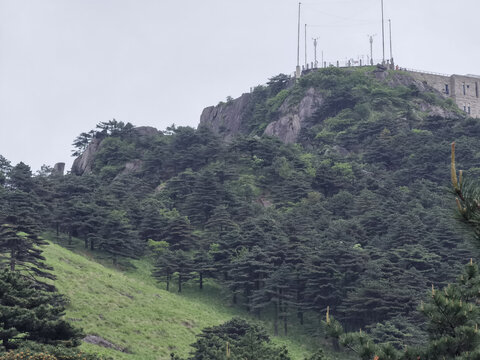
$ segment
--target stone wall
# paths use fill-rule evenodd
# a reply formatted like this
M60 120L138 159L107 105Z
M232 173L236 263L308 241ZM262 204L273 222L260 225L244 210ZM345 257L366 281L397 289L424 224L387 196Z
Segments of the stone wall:
M420 81L425 82L430 86L437 90L445 96L453 99L460 109L470 114L470 116L480 118L480 76L473 76L469 75L465 76L459 75L448 76L411 71L409 73L416 79Z
M453 83L452 93L452 97L460 108L462 110L468 113L473 117L480 118L480 77L465 76L459 75L452 75Z

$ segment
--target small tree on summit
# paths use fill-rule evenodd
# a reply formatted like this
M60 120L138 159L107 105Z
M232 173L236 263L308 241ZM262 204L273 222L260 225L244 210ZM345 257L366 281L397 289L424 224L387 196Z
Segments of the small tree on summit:
M269 79L267 83L270 89L271 95L272 96L274 96L287 87L291 77L285 74L281 73Z
M75 139L72 145L77 149L72 151L72 156L77 157L79 156L85 151L91 140L94 136L96 131L92 130L87 133L88 132L83 132L78 136Z

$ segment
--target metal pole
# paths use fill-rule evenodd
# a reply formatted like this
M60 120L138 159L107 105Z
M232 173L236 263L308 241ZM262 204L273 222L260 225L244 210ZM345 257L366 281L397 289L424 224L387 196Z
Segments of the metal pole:
M317 62L318 64L317 59L317 38L315 38L313 39L314 43L313 41L314 47L314 67L317 68Z
M383 0L381 0L381 4L382 20L382 48L383 52L382 63L384 66L385 62L385 45L384 28L384 5Z
M300 75L300 67L299 63L300 57L299 53L300 49L300 24L301 6L301 2L299 2L298 7L298 27L297 46L297 57L296 76L299 77Z
M307 24L305 24L305 67L306 69L308 65L307 60Z
M373 59L373 35L371 35L370 38L370 63L372 66L374 62Z
M393 57L392 42L392 38L391 25L391 21L389 18L388 22L389 20L389 30L390 46L390 60L393 67Z

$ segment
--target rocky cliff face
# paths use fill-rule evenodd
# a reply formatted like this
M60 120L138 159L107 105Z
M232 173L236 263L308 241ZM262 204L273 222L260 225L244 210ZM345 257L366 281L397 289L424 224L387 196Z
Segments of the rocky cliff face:
M264 128L263 134L277 137L285 143L292 143L296 142L302 128L307 126L312 115L320 109L326 98L326 91L313 87L306 87L300 100L291 101L291 94L286 97L274 112L267 117L270 121ZM240 97L227 103L221 103L216 106L211 106L203 110L200 120L200 126L205 126L211 129L227 141L236 135L249 133L248 124L253 114L252 110L255 106L252 94L244 94ZM432 92L442 96L439 92L425 83L417 80L409 74L404 72L389 72L385 67L379 66L367 74L390 87L415 87L420 93L427 92ZM414 102L417 106L418 110L426 113L433 117L443 117L456 118L460 115L453 110L433 105L418 97ZM290 83L288 87L289 89L296 84Z
M247 110L251 102L251 94L247 93L234 100L214 106L207 107L203 111L200 118L200 126L204 126L210 128L214 132L222 136L227 141L237 134L241 134L246 132L245 121L245 117L248 111Z
M247 127L248 117L252 115L249 110L252 101L251 94L244 94L228 103L222 103L216 106L211 106L204 109L201 115L199 126L205 126L211 129L225 140L228 141L236 135L248 133ZM302 127L305 122L322 103L323 99L322 95L313 88L310 88L298 105L292 106L289 103L289 98L285 99L276 113L276 120L272 121L264 130L264 134L277 137L286 143L291 143L295 142Z
M72 174L79 175L87 174L91 172L95 159L97 152L101 149L102 143L103 138L93 138L90 143L82 154L74 160L71 170ZM139 127L132 128L134 135L141 139L151 137L156 135L160 132L156 128L148 126L143 126ZM140 160L134 160L125 164L125 169L124 173L133 172L140 170L142 164Z
M76 175L81 175L86 174L91 172L96 152L99 150L102 140L98 138L94 138L87 147L83 153L83 154L76 158L73 163L71 170L72 173Z
M285 143L295 143L299 134L307 119L311 117L316 109L320 107L323 101L323 96L313 88L310 88L297 106L290 107L287 98L279 108L279 119L270 123L265 130L263 134L277 137Z

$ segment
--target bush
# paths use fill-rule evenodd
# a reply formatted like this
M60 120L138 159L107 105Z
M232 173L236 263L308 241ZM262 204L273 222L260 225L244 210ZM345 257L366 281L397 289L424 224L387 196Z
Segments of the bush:
M29 351L24 352L22 351L11 351L1 356L0 355L0 360L18 360L22 359L41 360L58 360L56 357L50 354L44 353L33 353Z
M6 353L0 353L0 360L18 360L22 359L35 360L110 360L93 354L88 354L84 353L77 348L67 348L60 346L43 346L35 343L31 343L22 348L10 351Z

